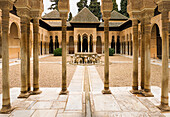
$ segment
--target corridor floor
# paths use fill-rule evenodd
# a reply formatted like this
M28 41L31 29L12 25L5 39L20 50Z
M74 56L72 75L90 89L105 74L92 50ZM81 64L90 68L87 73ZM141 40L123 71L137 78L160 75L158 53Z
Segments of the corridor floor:
M16 107L14 111L10 114L0 114L0 117L85 117L83 116L91 117L89 116L98 117L156 117L165 116L170 117L170 113L161 113L159 109L155 106L158 106L160 102L160 88L155 86L152 87L152 91L155 97L144 97L133 95L128 91L132 88L130 87L110 87L112 94L108 95L104 95L100 92L103 90L103 83L97 71L95 66L77 66L76 70L70 84L68 88L69 92L69 95L59 95L61 88L40 88L44 92L39 95L32 95L26 99L16 99L20 92L20 88L11 88L11 97L12 107ZM90 90L85 90L88 86ZM2 95L0 95L0 98L2 98ZM3 102L0 102L0 106L1 104Z

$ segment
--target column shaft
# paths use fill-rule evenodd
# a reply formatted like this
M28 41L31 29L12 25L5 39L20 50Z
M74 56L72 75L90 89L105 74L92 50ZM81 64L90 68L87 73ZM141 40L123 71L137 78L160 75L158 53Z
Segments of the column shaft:
M67 74L66 65L67 60L66 55L66 33L67 27L66 22L66 18L62 18L62 89L60 93L61 94L67 94L68 93L67 88L67 78L66 75L67 77L66 72Z
M131 45L132 47L131 43L131 39L129 42L129 54L131 57Z
M128 55L128 40L126 40L126 45L125 43L126 47L126 55Z
M120 55L121 53L122 48L121 45L121 41L120 43Z
M133 81L131 93L135 94L138 93L139 93L138 88L138 48L139 50L138 43L138 20L137 19L133 19L132 22L133 37L133 42L134 40L133 45Z
M81 52L83 52L83 44L82 46L83 43L83 39L81 35Z
M8 41L9 23L9 10L5 9L2 9L2 107L1 112L4 113L5 113L11 110L10 97L10 93L9 78L9 56Z
M145 43L145 71L144 75L145 73L144 84L144 90L143 95L147 97L153 97L153 94L151 93L151 89L150 74L151 71L150 66L151 66L150 63L150 43L151 35L150 31L151 25L150 20L151 20L150 18L146 18L144 29L145 37L144 35Z
M31 52L31 48L30 41L31 43L30 38L30 20L28 17L27 22L27 81L28 91L32 90L31 89L30 76L30 58L31 54L30 56Z
M117 34L115 37L115 54L117 54Z
M39 37L40 39L39 34L39 18L33 18L33 32L34 36L33 43L33 94L40 94L41 92L39 89Z
M77 43L78 42L74 43L74 47L75 45L74 49L74 53L77 53Z
M161 105L159 106L162 110L167 111L165 110L170 110L170 109L168 105L169 100L168 93L168 83L169 77L168 62L168 49L169 49L167 44L168 36L168 13L170 12L166 11L163 11L162 14L162 76L161 91Z
M102 91L104 95L105 94L110 94L111 92L109 89L109 19L105 18L107 19L104 19L104 30L105 44L105 65L104 69L105 73L104 78L104 90Z
M141 44L140 42L141 46L140 44L141 50L140 48L141 55L140 53L141 61L141 89L144 89L144 85L145 75L145 38L144 34L145 36L144 30L145 26L144 28L144 20L141 20Z
M27 45L27 17L23 16L21 16L21 94L17 97L20 98L25 98L29 97L30 94L28 92L28 88L27 84L28 86L27 82L28 84L27 79L28 81L27 76L28 76L27 71L27 48L28 50Z
M94 40L93 43L93 52L96 53L96 40ZM102 45L103 45L103 44L102 43ZM103 47L102 46L102 48L103 48Z

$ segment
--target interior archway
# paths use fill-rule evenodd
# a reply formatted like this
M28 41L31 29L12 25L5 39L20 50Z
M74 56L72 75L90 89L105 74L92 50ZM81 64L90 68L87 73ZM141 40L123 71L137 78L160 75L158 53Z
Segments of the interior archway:
M10 34L9 39L9 58L20 58L20 45L19 32L18 34L19 30L17 24L14 22L13 22L10 27L10 32L9 36Z
M115 39L113 35L112 37L111 48L113 48L115 51Z
M77 51L80 52L81 52L81 37L82 36L78 35L77 47Z
M162 59L162 40L160 36L160 32L159 28L157 24L154 24L154 25L151 32L151 57L153 58L157 58Z
M116 46L117 44L116 48L117 46L117 54L120 54L120 38L121 37L117 36L117 41Z
M59 48L58 36L55 36L55 49L58 48Z
M82 48L82 52L88 52L88 37L85 33L83 36L83 42L82 46L84 46Z
M53 52L53 40L52 36L50 36L50 40L49 47L49 53L52 54Z

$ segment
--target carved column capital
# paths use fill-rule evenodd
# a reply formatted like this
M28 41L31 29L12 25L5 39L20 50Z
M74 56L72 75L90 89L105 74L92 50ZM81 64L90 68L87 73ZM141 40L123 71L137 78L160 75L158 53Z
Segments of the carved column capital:
M37 9L38 10L31 10L30 15L32 19L40 19L42 14L42 11Z
M17 7L17 13L19 17L25 17L30 18L30 9L28 8L23 8Z
M0 9L4 10L8 10L9 11L13 9L13 7L14 1L10 0L0 0Z

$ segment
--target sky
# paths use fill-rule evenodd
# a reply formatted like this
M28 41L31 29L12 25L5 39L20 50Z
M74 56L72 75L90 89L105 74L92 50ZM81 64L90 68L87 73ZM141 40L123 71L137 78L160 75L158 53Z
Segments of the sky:
M71 11L73 16L74 16L78 13L77 2L81 1L79 0L70 0L70 13ZM43 0L44 4L44 9L43 16L45 13L49 13L51 11L47 9L49 8L51 4L50 0ZM119 7L118 9L120 9L120 1L122 0L116 0ZM88 4L90 4L90 0L88 0ZM101 0L97 0L100 2L101 4Z

